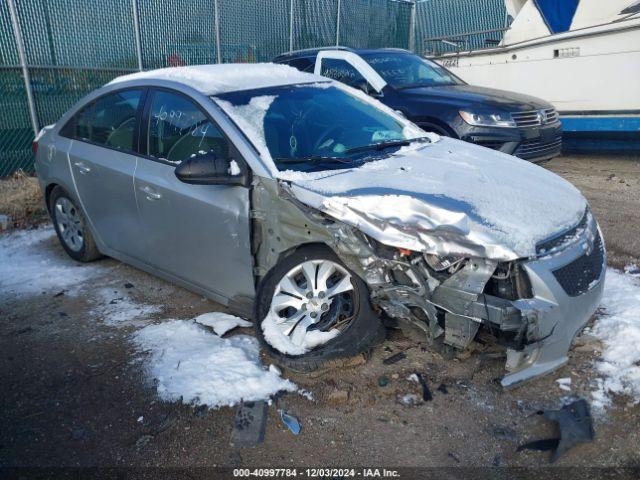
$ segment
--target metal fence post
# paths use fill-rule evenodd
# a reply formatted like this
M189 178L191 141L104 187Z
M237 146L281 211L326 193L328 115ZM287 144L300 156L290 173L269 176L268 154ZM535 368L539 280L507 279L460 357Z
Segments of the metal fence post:
M132 0L132 7L133 15L134 29L136 45L136 49L138 64L139 71L143 70L142 50L141 45L141 37L139 19L138 11L137 0Z
M214 0L214 17L215 25L216 57L217 63L222 63L221 53L220 30L220 21L218 0Z
M416 44L415 46L416 38L416 20L417 0L412 0L410 19L409 28L409 34L408 49L414 52L416 51Z
M14 36L16 43L24 80L28 106L32 127L34 131L34 135L37 136L39 132L39 124L35 104L29 71L27 66L27 62L24 43L14 2L14 0L8 0L8 5L10 13Z
M292 52L293 50L293 35L294 27L293 29L294 15L294 0L290 0L290 12L289 33L289 51Z
M340 36L340 20L341 4L341 0L337 0L337 6L336 27L336 46L339 46Z

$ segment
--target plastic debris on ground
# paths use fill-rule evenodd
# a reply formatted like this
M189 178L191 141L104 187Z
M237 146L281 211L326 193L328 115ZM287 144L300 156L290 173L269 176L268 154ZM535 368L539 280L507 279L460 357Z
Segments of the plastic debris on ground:
M278 412L283 423L294 435L299 435L301 429L301 425L298 419L294 416L289 414L282 409L279 409Z
M558 427L558 437L533 441L525 444L518 447L517 451L528 450L533 450L542 451L553 450L550 462L555 462L565 453L570 449L577 445L593 441L594 437L594 431L592 419L588 403L583 399L579 399L565 406L558 410L546 410L542 413L546 419L557 423Z
M388 365L390 365L398 362L406 358L406 354L404 352L400 352L384 359L383 360L383 364Z

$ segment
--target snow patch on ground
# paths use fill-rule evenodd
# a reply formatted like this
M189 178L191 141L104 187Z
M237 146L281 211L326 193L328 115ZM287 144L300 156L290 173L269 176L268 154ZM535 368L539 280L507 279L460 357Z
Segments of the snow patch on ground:
M23 230L7 234L0 237L0 292L18 295L29 295L52 292L66 291L67 294L77 294L84 283L98 273L100 267L94 264L81 264L68 257L54 238L56 233L52 226L31 230Z
M181 401L186 404L205 405L211 408L236 405L241 401L254 401L267 399L280 391L297 391L296 385L290 381L282 378L274 369L265 369L259 360L259 345L255 338L244 335L237 335L230 338L222 338L210 332L194 321L172 320L160 324L148 326L133 334L133 341L140 351L148 352L147 363L148 374L156 384L158 394L163 401Z
M209 312L201 315L195 318L195 321L200 324L212 328L218 336L222 336L229 331L237 327L242 327L246 328L252 326L252 323L235 316L221 312Z
M156 314L160 313L162 309L159 306L142 303L136 301L126 293L120 290L112 288L103 288L95 292L95 305L90 312L91 315L103 321L106 325L110 326L121 327L133 325L144 325L149 323L149 317Z
M624 394L629 396L635 404L640 403L640 275L620 272L610 267L607 271L604 293L601 305L604 311L597 320L593 328L593 334L601 339L604 347L601 357L595 366L603 376L598 382L597 388L593 393L593 407L597 409L603 409L612 403L612 394Z

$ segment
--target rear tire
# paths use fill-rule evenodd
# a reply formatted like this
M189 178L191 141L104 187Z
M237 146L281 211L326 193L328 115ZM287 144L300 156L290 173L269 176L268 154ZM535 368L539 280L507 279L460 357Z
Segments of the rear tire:
M282 260L268 272L259 285L254 310L257 337L268 354L281 366L300 372L307 372L340 364L338 360L358 355L384 339L385 331L383 324L371 307L369 300L369 292L365 283L345 266L333 251L322 245L312 245L300 248ZM278 325L283 336L292 340L302 332L296 330L302 328L305 335L322 325L320 332L334 332L339 329L339 334L316 347L311 347L307 352L287 353L275 346L266 338L263 323L268 315L274 321L268 329ZM320 289L317 296L304 288L297 287L292 302L301 307L288 307L294 312L288 316L274 317L276 309L281 305L274 294L278 288L278 298L282 299L285 290L282 285L291 285L290 280L296 275L307 278L302 272L303 266L316 266L315 275L316 284L310 290L317 287ZM323 303L325 290L321 278L321 268L334 268L333 273L324 284L328 287L325 295L332 300ZM338 284L343 285L344 293L332 294ZM340 314L343 310L347 312L347 324ZM350 282L350 286L340 282L346 277ZM331 285L331 278L337 278L335 284ZM293 330L286 334L288 324ZM321 301L321 305L313 305L317 301ZM347 302L348 310L344 306L343 302ZM272 333L266 336L273 339ZM303 278L303 285L308 285ZM312 321L311 314L315 314Z
M69 256L75 260L81 262L90 262L103 257L99 251L89 228L84 215L72 197L61 186L57 186L53 188L49 197L49 204L50 214L59 240L62 246Z

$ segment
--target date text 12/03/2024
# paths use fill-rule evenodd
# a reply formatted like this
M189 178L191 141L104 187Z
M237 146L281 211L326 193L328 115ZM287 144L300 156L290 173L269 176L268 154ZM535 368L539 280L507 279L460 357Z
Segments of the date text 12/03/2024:
M299 476L313 478L359 478L399 478L400 474L397 470L381 468L359 468L361 469L349 468L344 469L338 468L307 468L303 469L289 468L260 468L256 469L233 469L233 476L238 478L245 477L255 477L259 478L276 477L295 477Z

